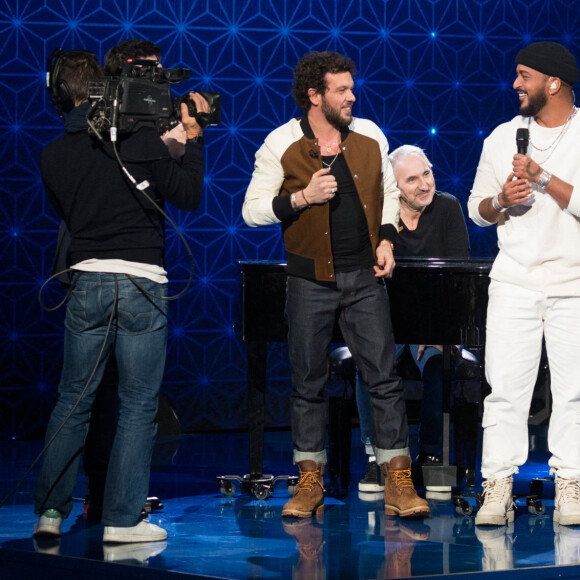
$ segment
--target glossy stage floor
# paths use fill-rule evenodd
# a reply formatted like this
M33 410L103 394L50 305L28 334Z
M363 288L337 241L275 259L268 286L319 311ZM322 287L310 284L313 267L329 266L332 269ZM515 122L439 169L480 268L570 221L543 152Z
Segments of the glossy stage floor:
M220 494L215 477L226 474L244 475L248 466L248 437L242 433L197 434L162 439L156 447L150 492L161 500L163 508L151 514L151 519L168 530L167 542L133 545L102 545L102 525L83 519L83 480L80 476L73 513L64 523L60 541L33 540L31 532L35 519L30 499L36 469L25 479L21 487L0 510L0 578L75 579L79 578L168 579L176 578L265 579L289 578L303 580L342 579L375 579L413 577L494 578L580 578L580 528L560 527L552 521L554 485L547 481L543 486L545 514L530 514L523 499L518 501L519 507L513 526L476 530L472 516L458 514L449 498L430 499L432 518L422 521L405 521L385 516L381 497L359 494L356 482L363 475L365 460L358 439L358 429L353 429L351 462L352 478L348 488L327 480L326 514L310 520L282 520L281 510L289 495L284 481L277 483L273 496L263 501L236 491L232 498ZM39 442L1 442L0 447L0 486L1 498L11 491L41 448ZM264 473L295 475L291 462L289 431L266 432ZM532 433L530 462L516 477L517 491L527 492L530 479L547 475L544 427L536 427Z

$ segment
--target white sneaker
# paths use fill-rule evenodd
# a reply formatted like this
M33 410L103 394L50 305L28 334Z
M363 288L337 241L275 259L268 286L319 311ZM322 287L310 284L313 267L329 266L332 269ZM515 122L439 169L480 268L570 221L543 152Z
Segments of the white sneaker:
M514 504L512 494L513 475L508 477L497 479L489 479L483 482L483 494L484 500L483 504L476 514L475 525L489 525L502 526L514 521Z
M475 531L476 538L481 542L483 548L482 563L482 571L505 570L513 569L513 545L514 539L513 535L514 529L514 525L511 521L506 527L497 528L476 528Z
M55 509L48 509L42 513L34 527L33 534L35 536L44 536L57 537L61 536L61 527L63 520L61 512Z
M554 521L562 525L580 525L580 482L576 479L564 479L556 474L555 481L555 508L553 518Z
M143 520L133 527L124 527L104 526L103 542L127 543L144 542L155 542L167 539L167 532L163 529L156 525Z

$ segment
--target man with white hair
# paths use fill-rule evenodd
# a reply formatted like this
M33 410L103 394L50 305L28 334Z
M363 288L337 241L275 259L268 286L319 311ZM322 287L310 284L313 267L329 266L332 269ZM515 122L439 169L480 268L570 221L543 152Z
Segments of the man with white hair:
M403 145L392 152L389 157L400 194L399 233L394 242L394 256L399 257L456 257L461 258L469 256L469 240L464 217L459 201L452 195L436 190L434 176L431 163L421 148L411 145ZM408 345L421 375L423 387L420 422L420 453L416 463L422 465L436 465L441 463L442 445L442 369L443 361L441 345ZM380 492L384 487L384 483L375 461L374 449L375 443L374 428L369 399L360 376L358 376L356 393L361 427L361 436L369 459L365 476L359 483L359 491L364 492ZM452 491L448 486L427 487L428 491L443 492ZM396 350L396 361L401 357L407 345L398 344Z

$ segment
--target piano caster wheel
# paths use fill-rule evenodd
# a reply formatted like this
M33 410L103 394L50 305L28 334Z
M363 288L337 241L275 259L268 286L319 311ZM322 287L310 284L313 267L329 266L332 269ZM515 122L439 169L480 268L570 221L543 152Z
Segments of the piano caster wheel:
M225 480L221 482L220 481L219 489L220 487L220 492L226 497L231 497L233 496L235 492L235 487L234 485L231 481Z
M271 489L267 486L259 484L254 487L253 492L255 496L258 500L265 500L269 498L271 494Z
M542 501L537 499L529 499L526 501L528 509L528 512L533 515L541 515L545 513L545 507Z
M468 501L459 499L455 501L455 510L458 515L471 515L473 512L473 507Z
M287 480L287 485L288 495L293 496L295 492L297 484L298 484L299 478L295 476L289 476Z
M148 497L146 501L145 507L144 509L146 513L150 513L154 511L156 511L164 509L164 506L161 502L158 497Z

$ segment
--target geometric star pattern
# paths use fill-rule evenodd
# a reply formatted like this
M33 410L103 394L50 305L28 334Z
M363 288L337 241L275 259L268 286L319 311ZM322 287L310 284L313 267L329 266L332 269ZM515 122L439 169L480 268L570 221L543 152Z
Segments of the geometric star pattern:
M51 313L41 309L36 295L51 269L59 220L45 198L38 173L41 148L62 133L62 124L50 102L44 84L46 59L55 47L89 49L102 58L110 47L127 38L142 37L161 45L165 66L191 68L192 77L174 88L178 94L197 89L217 91L222 95L222 124L206 131L206 178L203 203L196 213L169 211L194 252L195 272L191 291L170 305L170 333L164 389L186 431L246 427L246 348L240 336L238 260L285 259L279 226L254 229L244 226L240 211L257 150L268 132L299 113L291 96L292 70L297 60L310 50L335 50L350 56L358 66L356 114L379 123L393 148L408 142L422 147L433 162L438 188L456 196L465 208L484 139L496 125L515 116L518 102L512 89L515 53L530 41L558 40L580 57L580 14L576 0L264 0L105 0L90 2L78 0L0 0L0 123L3 137L0 143L0 252L3 274L0 283L0 439L41 437L55 399L62 358L63 308ZM288 425L289 368L284 344L270 346L266 425ZM189 259L177 234L167 229L167 260L173 293L180 291L188 277ZM496 231L477 227L467 220L473 256L495 256ZM61 295L56 283L42 293L45 304L57 304Z

